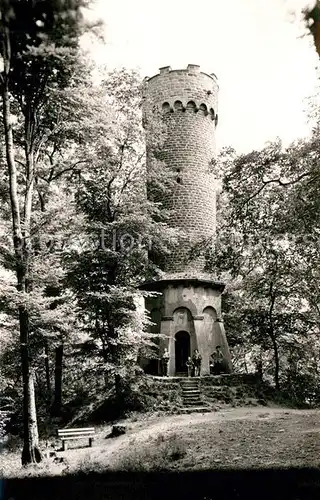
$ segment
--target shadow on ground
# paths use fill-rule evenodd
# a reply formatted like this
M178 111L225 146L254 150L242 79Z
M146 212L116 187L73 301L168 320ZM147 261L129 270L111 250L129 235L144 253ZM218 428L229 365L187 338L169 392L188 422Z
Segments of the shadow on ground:
M103 500L108 499L167 500L171 499L182 500L246 499L250 498L271 500L278 499L320 499L320 469L291 469L283 470L235 470L168 473L116 473L79 475L62 477L15 479L6 480L2 481L2 496L0 491L0 500L23 500L27 499L38 500Z

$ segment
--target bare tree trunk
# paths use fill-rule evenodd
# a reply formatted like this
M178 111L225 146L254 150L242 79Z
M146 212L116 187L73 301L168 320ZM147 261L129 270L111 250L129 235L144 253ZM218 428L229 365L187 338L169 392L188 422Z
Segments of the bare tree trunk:
M3 62L4 68L1 79L1 83L3 110L3 120L6 149L6 155L9 178L9 185L13 231L13 238L16 261L17 289L23 294L28 292L28 253L25 246L25 239L22 231L19 202L17 180L17 173L14 155L13 136L10 107L9 84L10 63L11 55L10 35L8 26L6 25L5 12L1 12L4 18L2 26L2 46ZM27 308L22 303L19 307L20 339L20 345L23 383L23 406L24 412L23 416L24 424L24 442L22 454L22 463L24 465L41 461L41 454L39 446L33 377L30 369L29 348L29 317Z
M275 385L277 390L280 390L280 376L279 378L280 364L278 347L277 343L275 339L272 340L274 354L275 368L274 375Z
M248 374L248 369L247 364L245 359L244 358L244 363L245 373Z
M122 378L120 374L116 372L120 365L119 352L116 346L110 345L109 347L111 358L115 368L114 383L115 391L115 395L118 402L122 402L123 390ZM108 333L111 339L115 339L117 335L113 324L111 320L108 320Z
M45 341L44 347L45 355L44 359L45 367L46 383L47 401L47 405L49 412L52 402L52 392L50 372L50 361L49 363L50 358L49 354L50 354L48 337L44 339L44 343ZM41 194L40 190L38 190L38 195L40 204L41 212L44 213L46 208L45 199L44 195ZM37 179L35 176L35 184L37 184Z
M62 398L62 384L63 362L63 343L55 349L55 379L54 396L54 400L52 408L52 415L57 416L61 416Z
M273 348L274 354L275 367L274 376L275 385L277 390L280 390L280 377L279 379L280 364L278 346L274 329L273 315L274 305L275 307L276 294L273 290L273 282L271 282L270 287L270 293L271 301L269 311L269 333L271 340Z
M122 394L122 380L120 375L119 374L115 374L115 390L116 396L121 402Z
M48 398L48 402L51 402L52 393L51 390L51 382L50 373L49 354L49 345L47 340L45 340L45 365L46 381L46 385Z
M27 439L24 437L24 444L22 452L22 465L26 465L30 463L36 463L40 462L42 458L39 447L38 429L35 400L34 381L34 375L31 370L29 370L28 377L28 385L23 387L27 394L24 398L24 415L27 415L27 418L24 418L24 436L27 435Z

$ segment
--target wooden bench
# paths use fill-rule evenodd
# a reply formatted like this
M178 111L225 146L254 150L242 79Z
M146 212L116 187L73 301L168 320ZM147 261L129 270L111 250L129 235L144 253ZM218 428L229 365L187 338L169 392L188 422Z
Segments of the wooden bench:
M62 441L62 448L64 452L67 448L66 443L66 441L84 438L88 438L89 440L89 446L92 447L92 443L94 439L94 436L95 432L94 428L88 428L90 427L86 428L81 428L67 429L69 428L63 429L59 429L58 432L58 436Z

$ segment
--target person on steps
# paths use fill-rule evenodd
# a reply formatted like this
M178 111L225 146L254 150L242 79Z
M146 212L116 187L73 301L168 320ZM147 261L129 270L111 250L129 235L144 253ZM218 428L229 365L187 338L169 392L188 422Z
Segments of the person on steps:
M196 376L200 376L202 358L198 350L196 349L194 352L193 359L192 359L194 366L194 375Z
M162 375L164 376L168 376L168 365L170 357L169 353L167 348L166 347L162 356Z
M191 357L189 356L187 361L186 363L188 375L188 377L191 377L193 374L194 365Z

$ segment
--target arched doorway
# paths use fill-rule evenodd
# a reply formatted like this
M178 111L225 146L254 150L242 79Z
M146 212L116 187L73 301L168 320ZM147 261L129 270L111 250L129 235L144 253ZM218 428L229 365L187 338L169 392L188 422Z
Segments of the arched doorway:
M175 336L175 367L176 373L180 373L187 372L187 368L186 364L187 360L190 355L190 334L185 331L179 331Z

